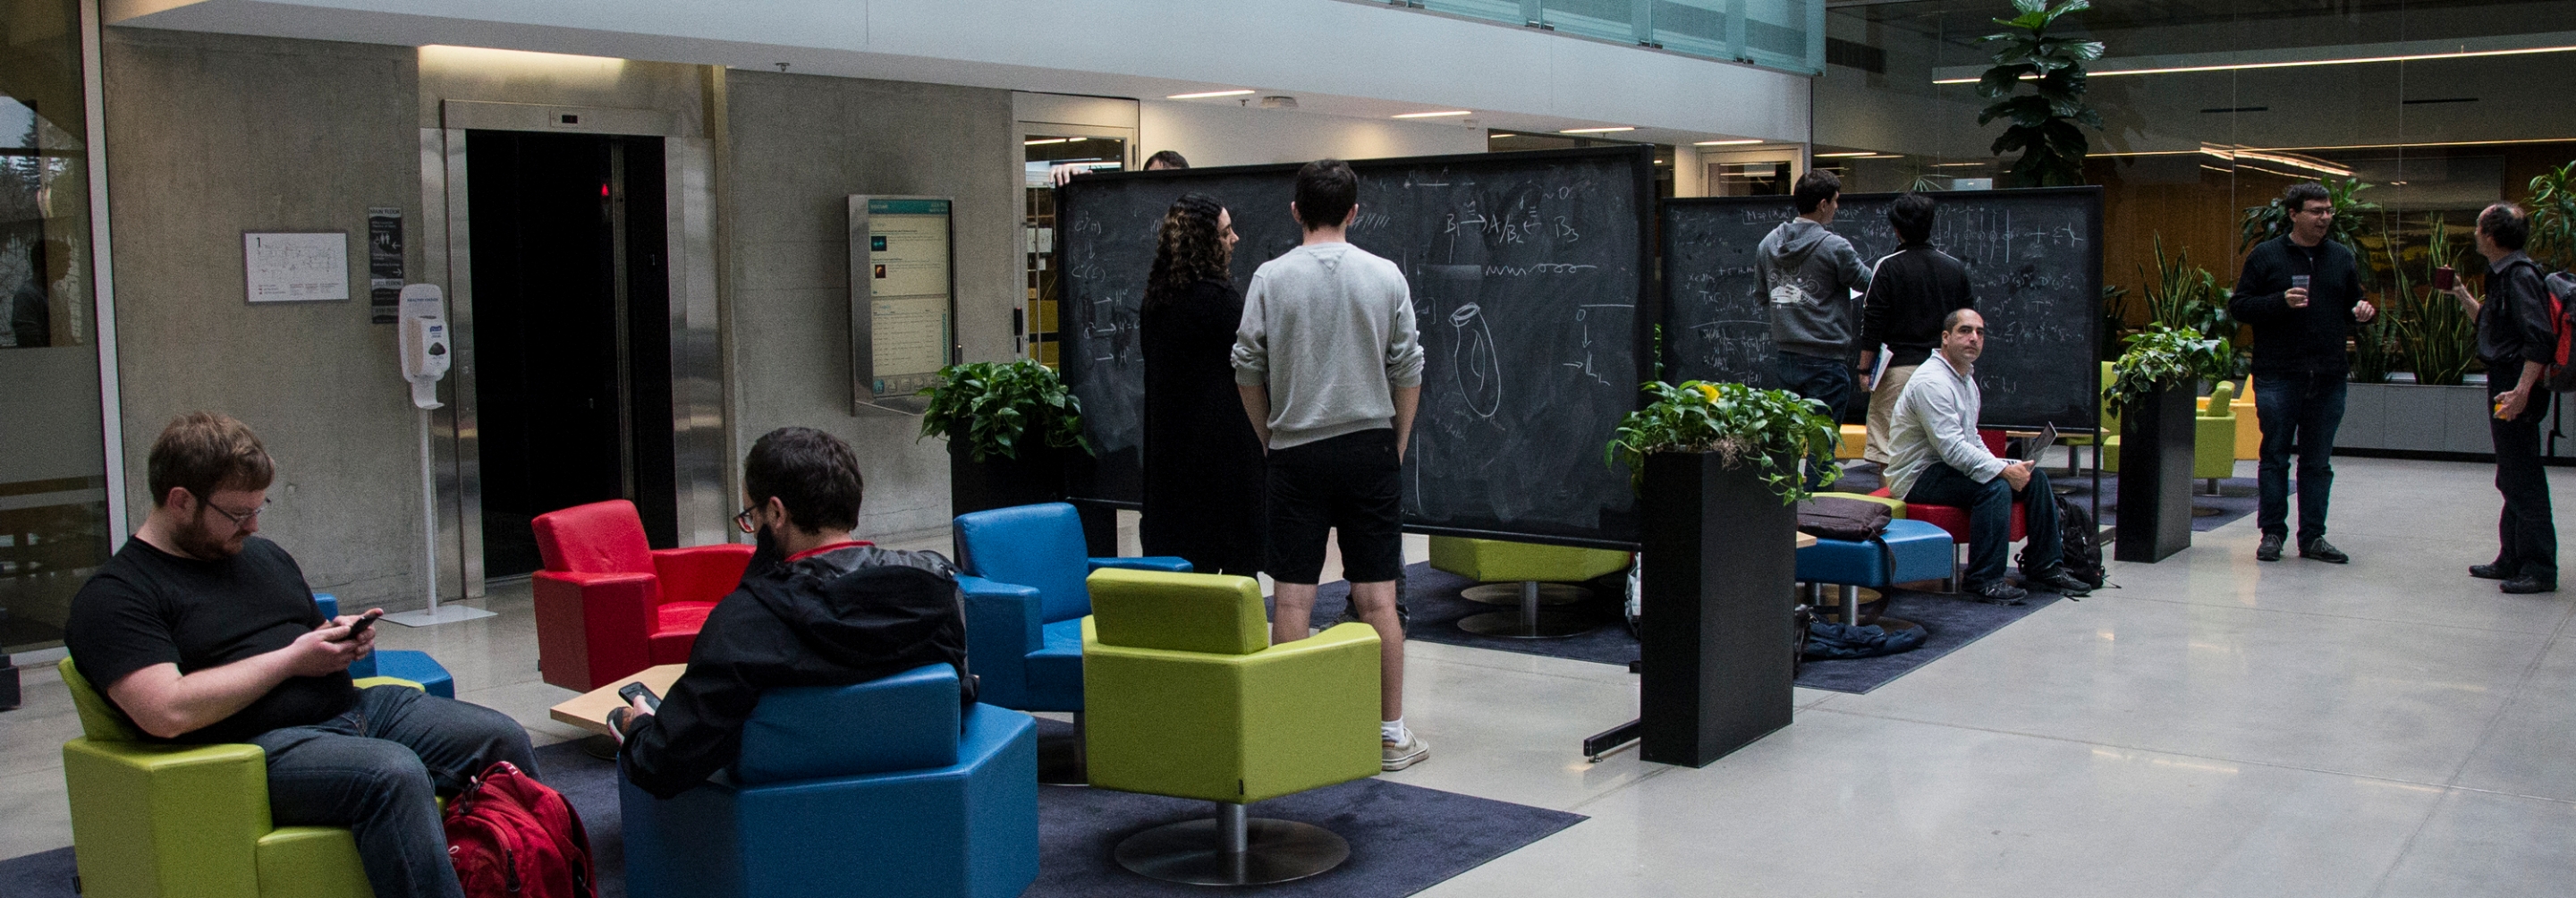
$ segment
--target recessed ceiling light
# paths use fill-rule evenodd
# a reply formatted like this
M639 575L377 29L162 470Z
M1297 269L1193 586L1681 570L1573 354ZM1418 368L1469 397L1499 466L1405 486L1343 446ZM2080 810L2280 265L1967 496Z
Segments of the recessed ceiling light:
M1023 141L1025 146L1033 146L1065 143L1074 141L1076 138L1046 138L1042 139L1031 139Z
M1166 99L1175 100L1181 100L1253 95L1256 91L1249 89L1236 89L1168 95Z
M1815 158L1852 158L1867 157L1877 155L1874 151L1859 151L1855 152L1820 153L1815 154Z
M1759 144L1765 142L1760 139L1731 139L1727 140L1716 140L1695 142L1694 146L1733 146Z
M1488 139L1497 139L1517 137L1519 135L1512 133L1490 133Z
M1463 116L1475 114L1469 110L1452 110L1450 111L1439 111L1398 114L1391 117L1398 119L1418 119Z
M1609 126L1605 127L1594 127L1570 129L1562 129L1557 133L1566 134L1590 134L1623 132L1637 130L1632 126Z

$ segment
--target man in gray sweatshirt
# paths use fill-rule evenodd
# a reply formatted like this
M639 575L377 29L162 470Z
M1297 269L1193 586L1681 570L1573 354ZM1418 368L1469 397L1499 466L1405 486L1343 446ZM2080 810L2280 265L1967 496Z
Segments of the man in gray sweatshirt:
M1799 215L1775 228L1758 245L1755 264L1769 303L1772 339L1777 349L1776 373L1784 389L1824 404L1826 416L1839 423L1855 389L1855 291L1866 291L1872 274L1848 240L1825 229L1839 209L1840 179L1829 172L1811 171L1796 181L1793 196ZM1821 487L1824 468L1831 459L1810 459L1807 488Z
M1357 177L1345 162L1329 159L1307 164L1298 174L1291 211L1304 228L1303 245L1259 267L1247 292L1232 361L1245 411L1267 450L1270 529L1266 570L1276 583L1273 644L1307 638L1329 529L1338 529L1344 572L1358 616L1381 638L1383 770L1401 770L1427 758L1428 745L1405 728L1402 716L1403 631L1397 612L1397 582L1402 570L1400 466L1419 398L1424 361L1407 282L1396 264L1349 245L1345 232L1357 213Z

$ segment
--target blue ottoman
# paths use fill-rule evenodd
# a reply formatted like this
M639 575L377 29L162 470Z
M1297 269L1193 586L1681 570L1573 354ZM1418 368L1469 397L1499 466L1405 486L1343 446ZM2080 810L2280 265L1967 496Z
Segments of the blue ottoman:
M1858 542L1819 538L1816 545L1796 550L1796 580L1819 585L1829 583L1840 585L1843 620L1849 624L1858 622L1859 589L1865 587L1882 589L1895 583L1948 579L1953 573L1954 542L1944 529L1922 520L1892 519L1879 540Z
M353 663L348 672L354 680L382 676L418 682L427 693L450 699L455 699L454 681L448 671L425 652L410 650L388 650L380 649ZM326 593L314 593L314 599L325 617L336 617L340 614L336 597Z

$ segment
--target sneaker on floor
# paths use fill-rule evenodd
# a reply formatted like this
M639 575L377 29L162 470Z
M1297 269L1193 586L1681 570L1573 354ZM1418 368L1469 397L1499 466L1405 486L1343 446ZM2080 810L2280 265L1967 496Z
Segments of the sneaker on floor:
M2062 595L2079 597L2089 595L2096 587L2067 573L2062 567L2057 567L2035 574L2025 574L2026 582L2030 588Z
M2514 570L2500 563L2471 565L2468 571L2473 578L2493 580L2509 580L2513 578Z
M1973 585L1963 594L1967 599L1996 605L2022 605L2027 595L2026 591L2000 578L1986 583Z
M2543 580L2531 575L2526 574L2506 581L2499 585L2500 592L2508 594L2524 594L2551 593L2557 591L2557 585L2554 580Z
M2280 560L2286 539L2284 535L2266 534L2261 537L2256 554L2256 560L2263 562L2274 562Z
M2302 545L2299 551L2299 557L2337 564L2343 564L2349 562L2349 556L2321 538L2317 538Z
M1382 740L1382 770L1386 772L1400 771L1427 759L1429 751L1427 742L1408 729L1404 734L1401 742Z

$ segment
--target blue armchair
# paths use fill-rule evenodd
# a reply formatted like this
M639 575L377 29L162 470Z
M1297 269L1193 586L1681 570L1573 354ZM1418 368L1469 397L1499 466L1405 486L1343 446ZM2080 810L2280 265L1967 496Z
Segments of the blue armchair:
M854 686L784 688L765 691L743 734L739 761L706 784L664 801L619 778L627 893L635 898L754 898L758 896L1011 898L1034 882L1039 868L1035 725L1026 714L979 704L961 711L956 671L946 664L934 664Z
M454 682L449 672L424 651L378 649L365 658L352 663L348 672L355 679L390 677L419 683L426 693L450 699L455 698ZM327 593L314 593L312 597L326 619L340 615L337 597Z
M1190 573L1190 563L1179 557L1088 558L1077 510L1065 503L1048 503L971 512L955 518L955 554L966 602L970 669L980 678L979 699L986 703L1026 711L1079 712L1083 706L1081 620L1092 612L1085 577L1103 566Z

